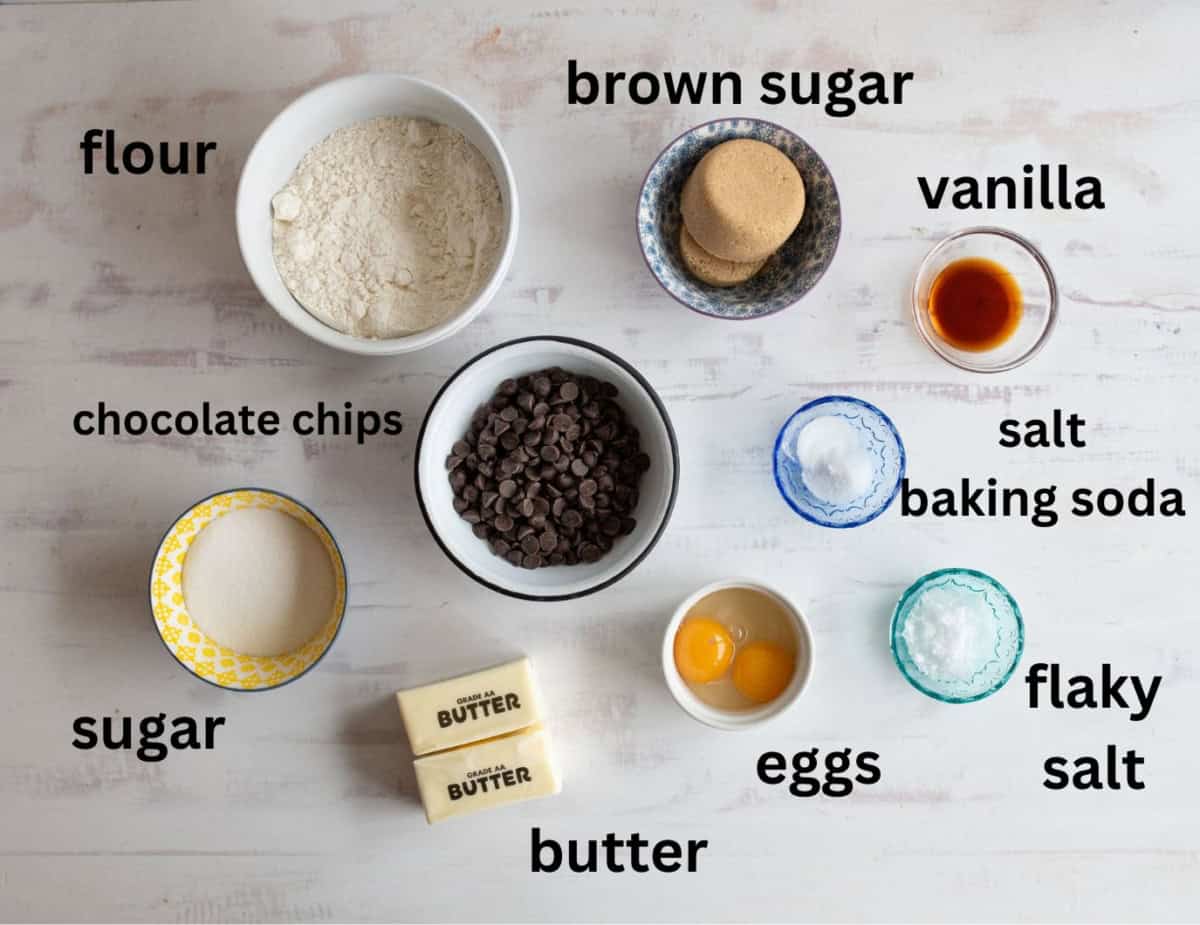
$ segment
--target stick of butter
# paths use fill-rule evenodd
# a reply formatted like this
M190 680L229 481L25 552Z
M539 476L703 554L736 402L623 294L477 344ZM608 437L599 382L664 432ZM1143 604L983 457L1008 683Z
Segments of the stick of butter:
M560 793L561 780L551 752L547 732L540 725L475 744L418 758L414 762L418 785L428 821L432 823L454 816Z
M522 658L486 670L399 692L396 697L413 753L418 756L505 734L539 722L542 718L541 706L529 658Z

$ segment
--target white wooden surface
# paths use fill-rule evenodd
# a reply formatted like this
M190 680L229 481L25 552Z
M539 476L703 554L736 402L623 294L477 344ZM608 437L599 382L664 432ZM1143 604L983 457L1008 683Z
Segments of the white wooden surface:
M539 7L516 3L305 3L160 3L17 6L0 11L0 605L4 635L0 709L0 918L21 920L484 919L1175 919L1200 917L1195 574L1200 561L1191 520L1066 520L1051 531L1014 521L884 519L844 534L805 525L778 500L767 468L774 432L796 405L827 392L850 392L882 405L906 437L914 483L932 486L995 475L1005 484L1131 486L1151 475L1200 499L1200 292L1197 288L1198 8L1181 4L881 3L850 12L837 2ZM321 348L285 326L258 297L239 260L231 212L241 160L266 121L299 92L331 77L371 69L410 71L461 92L494 124L513 161L523 201L519 252L500 298L462 335L417 356L372 362ZM417 427L433 391L463 360L500 340L541 331L592 338L638 363L668 402L683 448L683 479L674 522L652 558L615 588L580 602L533 607L472 585L432 546L412 495L411 464ZM738 112L774 118L802 132L833 167L846 226L832 271L803 303L773 319L735 326L691 315L666 297L644 269L632 230L634 197L648 163L677 131L732 108L565 105L567 58L594 69L738 68L751 89L763 70L915 70L905 104L831 120L812 107L762 107L752 91ZM252 697L223 693L186 676L160 648L146 610L145 576L160 532L195 497L251 481L307 499L334 527L350 563L353 603L335 650L314 674L280 691ZM1166 678L1150 720L1134 725L1122 713L1029 711L1021 683L972 708L941 707L910 690L890 663L885 630L895 597L919 573L955 563L983 568L1009 584L1028 617L1027 657L1095 673L1101 663ZM429 830L416 806L393 690L524 650L539 668L568 782L562 797ZM777 582L808 606L818 645L814 683L794 713L762 733L727 735L700 728L672 704L658 673L660 632L674 604L701 583L736 572ZM941 233L986 219L1008 225L1040 242L1060 277L1062 321L1048 349L1025 369L988 379L951 370L921 344L908 321L907 292L916 263ZM84 439L71 434L71 414L101 398L120 407L193 407L203 400L293 410L322 400L404 410L408 430L362 447L343 439ZM1042 160L1103 178L1105 212L931 213L918 197L916 175L1012 173ZM559 839L630 833L712 842L697 875L531 875L528 844L532 825ZM218 748L144 765L129 755L71 748L74 717L157 713L228 716ZM845 800L799 800L755 782L757 755L814 746L879 750L884 781ZM123 139L217 139L220 163L208 177L83 177L78 142L87 127L115 127ZM1040 786L1045 755L1099 753L1109 741L1145 755L1145 792L1051 794ZM1004 450L994 445L999 418L1043 416L1058 406L1088 419L1086 450Z

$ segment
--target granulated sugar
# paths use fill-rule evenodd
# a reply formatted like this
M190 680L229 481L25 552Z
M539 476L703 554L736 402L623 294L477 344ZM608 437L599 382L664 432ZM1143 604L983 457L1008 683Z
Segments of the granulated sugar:
M183 567L183 592L189 616L213 641L242 655L273 656L293 651L314 637L333 616L336 588L332 562L326 550L312 530L298 520L280 511L247 508L224 514L204 527L189 547Z

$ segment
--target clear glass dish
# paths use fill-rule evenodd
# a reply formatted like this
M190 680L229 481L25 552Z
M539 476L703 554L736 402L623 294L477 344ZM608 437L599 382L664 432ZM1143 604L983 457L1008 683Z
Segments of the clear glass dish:
M951 234L936 245L923 260L918 270L912 292L912 309L917 330L930 348L952 365L971 372L994 373L1012 369L1028 361L1045 345L1057 321L1058 298L1057 287L1051 268L1039 250L1028 240L1010 231L997 227L973 227ZM1022 297L1022 314L1016 329L1008 339L992 349L978 352L960 349L942 339L934 327L929 312L929 296L934 282L945 267L959 259L984 257L1005 267L1018 283Z
M837 528L858 527L878 517L894 500L905 472L906 458L904 447L898 432L890 419L877 407L860 399L837 395L820 398L803 405L785 422L776 439L773 455L773 473L778 490L788 505L804 519L824 527ZM826 501L814 495L805 482L803 469L795 449L800 432L813 419L834 415L850 423L858 432L873 461L871 486L863 496L844 503Z
M948 703L968 703L980 700L996 692L1006 684L1016 669L1023 651L1024 639L1023 619L1016 601L998 581L982 572L965 568L948 568L932 572L915 581L902 595L894 611L890 628L890 644L893 657L901 672L911 685L931 698ZM916 604L927 591L936 588L951 588L964 595L981 598L993 614L995 634L990 657L973 675L964 679L937 677L923 672L914 661L904 637L905 625Z

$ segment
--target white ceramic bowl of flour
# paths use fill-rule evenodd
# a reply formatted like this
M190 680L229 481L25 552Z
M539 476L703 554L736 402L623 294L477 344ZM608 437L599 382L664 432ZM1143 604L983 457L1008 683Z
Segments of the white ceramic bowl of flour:
M515 250L519 220L517 190L510 164L495 134L467 103L448 91L420 79L393 73L370 73L339 79L318 87L295 100L268 125L252 149L244 166L237 195L236 222L239 244L246 267L264 298L289 324L324 344L354 353L369 355L393 355L421 349L451 336L472 321L495 296L508 271ZM272 197L287 184L299 162L311 149L338 129L381 116L427 119L459 131L483 155L496 178L503 204L502 242L494 269L476 295L445 319L425 330L399 337L372 339L345 334L322 322L297 301L280 276L274 259Z

